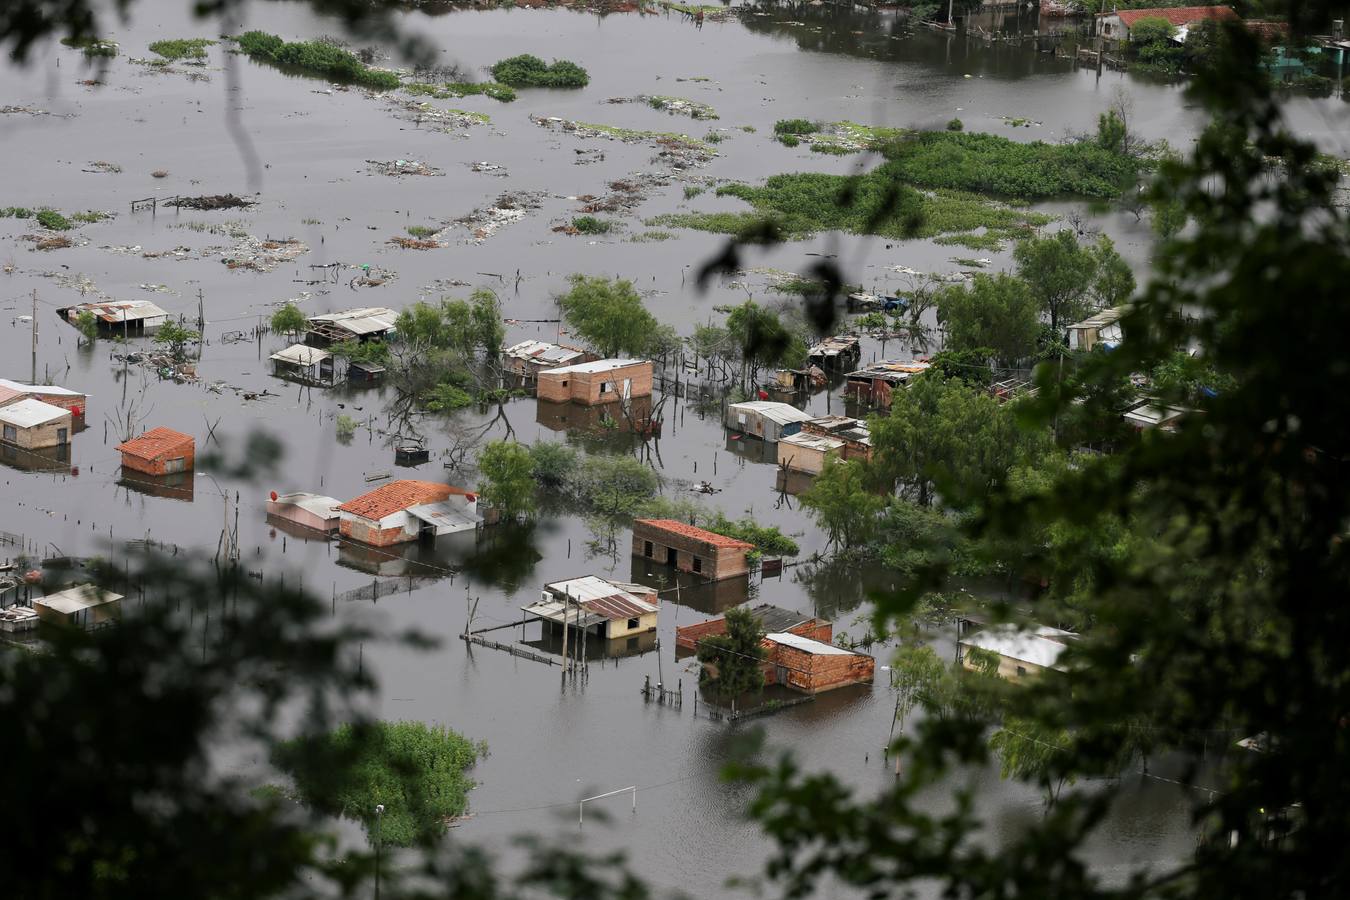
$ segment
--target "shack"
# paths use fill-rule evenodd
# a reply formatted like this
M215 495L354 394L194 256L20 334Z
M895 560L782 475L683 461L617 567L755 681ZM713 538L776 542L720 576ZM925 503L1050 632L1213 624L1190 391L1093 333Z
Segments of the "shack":
M890 409L892 392L897 388L903 387L909 380L927 370L930 366L927 362L916 360L894 360L878 362L846 375L845 396L860 404L886 409Z
M1014 625L996 625L964 636L957 642L958 661L967 669L977 669L978 665L972 660L968 650L974 648L997 655L999 662L997 673L1000 677L1014 681L1038 674L1047 670L1064 671L1057 661L1070 641L1078 638L1077 634L1048 626L1033 626L1025 629Z
M52 385L33 385L7 379L0 379L0 408L24 399L35 399L69 411L75 424L80 426L87 408L87 394Z
M116 449L121 452L123 468L150 475L159 476L188 471L194 469L195 455L195 442L192 437L165 427L156 427L135 438L117 445Z
M759 624L760 629L767 633L789 633L828 643L833 640L831 622L768 604L760 604L749 611ZM725 616L718 617L676 628L676 653L696 653L699 642L707 638L725 634L727 629Z
M1157 429L1168 431L1174 431L1181 420L1193 410L1180 406L1160 403L1152 400L1146 400L1130 407L1123 415L1123 420L1137 431Z
M810 363L828 370L856 366L861 356L861 346L859 337L855 335L841 335L826 338L808 348L808 359Z
M1096 17L1097 32L1102 38L1122 42L1129 41L1131 28L1142 19L1162 18L1175 28L1189 27L1207 20L1236 20L1240 18L1234 10L1227 6L1194 6L1190 7L1178 7L1117 10L1109 13L1099 13Z
M39 449L66 445L69 441L72 425L72 414L63 408L35 399L24 399L0 408L0 437L6 443L25 450Z
M397 314L391 309L379 307L355 309L313 316L308 319L306 342L314 346L324 347L331 344L348 340L361 341L385 339L394 330Z
M870 438L870 428L865 420L837 414L808 420L802 424L802 433L825 436L837 439L844 443L842 455L844 460L857 459L871 460L872 446Z
M789 632L767 634L764 640L770 647L766 665L766 682L780 684L809 694L813 694L861 683L870 683L874 677L875 660L869 655ZM772 677L767 677L772 666Z
M302 344L294 344L281 351L272 354L269 358L272 363L272 372L274 376L294 379L317 384L330 384L334 381L335 357L330 351Z
M370 385L380 382L386 373L386 367L370 362L353 360L348 363L347 374L347 381L352 384Z
M527 340L503 349L505 360L505 371L523 378L534 379L540 371L596 360L595 355L581 349L558 344L535 340Z
M1118 345L1124 336L1119 322L1129 309L1129 304L1102 310L1082 321L1069 326L1066 333L1066 341L1070 350L1085 352L1090 351L1100 344L1106 349L1111 349Z
M101 589L91 584L82 584L33 600L32 606L39 619L53 624L92 630L114 624L120 617L122 595Z
M677 570L697 574L712 581L716 581L746 575L749 570L748 553L754 549L754 545L670 519L637 519L633 525L632 555L674 566Z
M415 480L397 480L337 506L340 515L339 530L342 537L380 547L412 541L475 528L479 521L476 494L445 484Z
M777 463L780 467L812 475L818 475L825 467L827 459L843 460L845 441L827 435L799 433L788 436L777 444Z
M815 389L823 388L827 383L827 374L817 366L811 366L805 369L779 369L774 376L773 386L779 390L797 393L808 393Z
M767 442L776 442L785 436L797 433L801 427L801 423L810 419L811 415L785 403L770 401L748 401L728 405L725 416L725 426L734 431L761 438Z
M274 491L270 495L266 505L267 518L296 525L319 532L330 533L338 530L341 517L338 508L342 502L333 497L306 492L295 492L279 495Z
M57 313L72 325L76 323L81 313L88 312L94 316L98 333L126 337L139 336L152 334L169 321L169 313L149 300L133 300L86 303L58 309Z
M590 575L545 585L537 602L520 608L526 615L558 626L587 631L599 638L613 640L656 630L659 610L656 590L639 585L611 582L597 576Z
M631 359L605 359L542 370L538 374L537 398L542 401L569 402L592 406L650 396L652 392L653 368L651 361Z

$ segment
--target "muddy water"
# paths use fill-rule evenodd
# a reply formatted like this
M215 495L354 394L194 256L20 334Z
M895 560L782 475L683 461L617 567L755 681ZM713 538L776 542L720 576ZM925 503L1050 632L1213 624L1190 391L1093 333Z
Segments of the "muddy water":
M447 723L492 745L472 801L479 815L456 835L496 844L525 829L575 836L575 798L637 784L638 814L613 800L619 828L585 827L590 847L624 847L652 882L717 897L726 875L756 870L767 846L737 815L744 794L717 781L735 729L640 700L644 676L693 689L697 674L667 650L593 664L584 688L560 687L558 669L458 642L469 600L478 599L479 624L512 622L542 583L589 572L659 582L666 574L630 561L621 532L616 550L600 546L577 516L549 517L531 532L379 555L296 538L264 522L267 491L315 490L344 499L366 490L381 473L472 483L473 472L442 469L445 454L484 433L527 441L570 440L595 453L623 439L562 433L525 398L489 414L418 420L434 460L418 470L396 469L388 443L387 390L313 391L270 378L266 358L286 342L276 337L229 342L289 297L310 313L376 304L400 308L417 299L492 286L513 320L556 319L552 297L573 271L633 278L657 316L685 332L748 295L769 301L767 274L755 271L695 291L692 270L722 245L720 237L683 231L667 242L633 243L643 218L674 210L736 208L735 201L684 197L683 186L797 170L848 172L851 162L772 143L772 123L788 116L926 127L960 116L968 128L1049 141L1089 129L1117 89L1131 96L1140 133L1185 147L1202 123L1177 88L1082 70L1017 49L910 31L897 17L812 7L770 8L698 29L676 17L517 10L406 16L406 24L436 40L445 61L475 73L511 53L572 57L591 70L592 85L578 92L524 91L512 105L474 97L434 104L488 114L492 122L442 130L397 116L389 101L238 60L238 82L231 89L218 46L207 68L158 73L127 61L156 39L215 34L219 25L189 23L179 2L146 2L136 18L111 30L124 49L95 88L78 52L50 46L26 69L0 68L0 105L31 106L49 114L0 114L0 204L115 211L116 219L71 231L77 247L34 251L24 221L0 219L0 355L7 378L29 377L31 291L38 291L38 376L90 393L89 429L76 437L66 475L0 468L0 525L45 552L90 553L142 537L213 552L227 514L221 494L239 495L239 537L249 569L300 578L323 594L352 590L381 575L407 579L407 589L367 604L391 626L417 626L446 640L433 654L364 647L381 677L383 715ZM662 435L647 448L675 497L705 479L720 491L702 501L736 516L747 512L799 536L805 554L826 549L794 498L775 492L773 464L726 437L717 417L669 397ZM166 425L236 448L253 429L275 434L287 452L279 469L252 480L196 478L168 493L119 479L112 419L138 398L145 426ZM146 299L195 320L200 292L207 324L198 385L176 385L113 358L124 349L106 340L84 350L54 312L82 294ZM864 794L889 782L880 754L893 701L881 686L837 692L764 721L772 747L791 748L808 768L828 768ZM748 598L831 617L842 631L860 632L867 590L886 589L886 576L827 567L791 569L780 579L682 595L663 604L658 637L670 649L674 628ZM1138 860L1165 866L1188 851L1185 799L1166 783L1139 781L1091 847L1092 864L1112 876ZM747 265L798 271L822 254L836 254L851 278L877 289L904 287L904 270L954 272L961 254L1006 258L934 245L829 235L754 255ZM725 138L710 165L678 172L656 158L653 146L559 134L531 122L531 115ZM612 237L570 237L550 230L578 213L580 195L606 195L609 181L655 173L665 179ZM447 227L442 250L406 251L386 243L410 225L446 226L512 191L538 206L480 242L471 228ZM1038 814L1038 798L986 771L973 775L996 841ZM1348 153L1343 102L1298 100L1287 109L1292 124L1333 152ZM259 199L249 211L130 213L132 199L230 191ZM303 240L309 251L264 272L222 264L241 255L234 234ZM269 4L250 7L248 25L302 39L335 30L298 5ZM640 94L678 95L713 105L720 119L696 123L639 105L604 102ZM1148 261L1148 229L1126 214L1093 218L1140 268ZM388 177L366 161L419 160L443 175ZM334 439L338 412L369 422L346 446ZM557 324L513 324L509 339L557 336ZM838 390L810 398L812 412L840 411ZM382 286L356 287L363 264L386 276ZM118 174L88 171L97 160L121 166ZM1009 128L1002 117L1030 118L1031 128ZM1060 215L1084 210L1067 202L1046 208ZM1013 16L1002 27L1035 27Z

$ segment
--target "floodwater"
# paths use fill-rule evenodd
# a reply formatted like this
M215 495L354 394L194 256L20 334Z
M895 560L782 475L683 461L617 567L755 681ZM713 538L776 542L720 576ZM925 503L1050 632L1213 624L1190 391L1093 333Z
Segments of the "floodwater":
M412 427L433 452L417 471L394 467L385 389L321 391L270 378L266 358L286 341L247 334L280 301L293 297L308 314L360 306L392 306L492 286L513 321L508 340L557 335L553 299L571 272L632 278L656 316L686 333L747 296L774 301L763 270L695 289L693 273L724 239L690 231L663 242L625 241L658 213L738 207L735 200L684 196L683 187L796 170L846 172L855 163L773 143L773 122L795 117L929 128L959 116L967 128L1047 141L1090 130L1118 90L1130 96L1139 133L1185 148L1203 124L1178 87L1088 71L1014 47L912 30L894 15L808 6L768 6L698 28L676 16L516 9L405 15L404 25L434 40L444 61L480 77L494 60L518 53L571 58L590 69L591 86L579 91L527 90L511 105L477 97L433 104L489 114L490 124L417 122L386 100L239 60L233 85L218 45L205 68L160 72L132 63L154 39L216 35L220 23L191 23L180 0L148 0L110 32L123 48L97 85L79 53L52 44L23 69L0 63L0 104L43 111L0 113L0 205L115 211L117 218L71 231L77 247L35 251L25 221L0 218L0 376L29 378L32 292L37 291L37 377L90 393L88 424L56 475L0 466L0 527L46 555L98 553L144 538L213 553L235 494L243 562L252 571L298 578L323 594L355 590L382 576L405 579L407 587L373 602L338 602L336 615L373 610L392 628L416 626L444 640L435 653L363 647L381 681L380 714L447 724L491 746L471 801L476 815L454 837L499 846L522 830L584 839L591 849L626 848L636 869L657 886L720 897L726 876L756 871L768 845L738 814L746 793L717 779L738 729L641 699L644 677L694 690L696 671L673 657L673 629L748 598L831 617L838 631L861 633L867 591L887 588L885 574L805 564L775 579L665 597L655 652L593 663L584 686L560 686L559 669L456 640L476 599L479 625L514 622L542 583L587 573L658 582L667 575L630 560L624 531L615 549L598 546L580 517L550 517L529 532L443 539L437 546L383 554L307 540L269 526L262 512L267 491L312 490L346 499L370 488L383 473L473 483L474 473L442 466L482 437L574 441L589 452L615 451L622 437L569 433L525 398L492 413L420 418ZM776 492L773 462L726 437L718 417L670 396L661 435L640 449L664 475L666 493L777 525L798 536L805 556L827 549L793 497ZM761 721L772 749L790 748L807 769L829 769L865 796L891 781L881 757L893 703L882 674L876 687L843 690ZM177 384L114 357L125 349L108 340L84 350L54 312L82 297L143 298L195 320L200 299L207 323L197 384ZM148 426L165 425L196 435L199 448L239 452L246 434L261 429L281 440L286 456L277 471L249 480L197 476L165 489L120 478L112 421L130 413ZM1167 866L1190 851L1186 797L1164 782L1130 777L1118 810L1090 845L1090 863L1112 877L1139 863ZM903 288L907 271L956 272L955 256L990 255L993 267L1008 265L1007 253L978 254L934 244L827 235L751 255L746 266L799 271L823 254L836 254L848 277L873 289ZM653 146L557 133L531 121L532 114L651 130L724 135L711 164L679 172L656 158ZM606 196L611 180L660 175L620 233L594 238L551 231L578 213L580 195ZM470 227L449 227L441 250L402 250L387 243L410 225L446 226L510 193L526 196L529 211L479 241ZM973 774L994 841L1040 815L1037 792L1000 782L993 770ZM1296 99L1287 105L1290 124L1331 152L1350 154L1344 101ZM301 4L253 4L246 24L298 40L337 31ZM1141 271L1149 258L1148 224L1062 202L1046 210L1087 215ZM265 271L226 266L243 235L302 240L308 250ZM133 199L231 192L258 197L250 210L130 212ZM638 813L612 799L616 827L574 823L578 797L636 784ZM713 105L721 118L703 123L609 98L673 94ZM443 174L387 176L367 162L418 160ZM367 423L348 445L336 441L334 419L340 411ZM811 412L841 411L838 387L810 398ZM688 488L704 479L720 492L701 499ZM1002 28L1035 28L1034 20L1007 16ZM384 284L358 286L365 264ZM882 352L867 340L864 360Z

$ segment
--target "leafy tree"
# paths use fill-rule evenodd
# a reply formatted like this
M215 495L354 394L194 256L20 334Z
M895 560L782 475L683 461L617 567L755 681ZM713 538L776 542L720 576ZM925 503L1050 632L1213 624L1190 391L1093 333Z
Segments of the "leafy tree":
M303 312L294 303L287 303L274 312L271 318L270 325L272 331L283 334L292 335L297 334L306 328L307 320Z
M389 345L382 341L362 341L355 339L348 339L330 345L329 350L333 355L345 358L353 362L369 363L383 365L390 362L391 356Z
M897 726L903 735L906 720L912 711L921 704L934 707L936 700L935 688L947 673L949 666L939 659L932 647L925 645L903 646L895 655L892 671L891 687L896 693L896 702L893 717L893 729Z
M735 348L741 365L741 385L757 383L760 369L784 366L798 368L805 364L807 347L801 338L785 327L778 314L755 303L751 300L733 308L727 317L726 330L732 344Z
M1103 234L1094 245L1082 246L1073 230L1063 229L1052 235L1028 238L1018 243L1014 251L1018 276L1024 280L1048 317L1052 329L1057 332L1067 325L1084 317L1094 308L1117 305L1125 301L1134 290L1134 278L1128 267L1116 252L1110 239Z
M561 442L541 441L529 447L532 477L540 484L550 488L558 488L565 484L575 471L578 463L578 455L575 449Z
M568 327L606 358L626 354L640 357L650 351L653 336L658 330L658 322L645 308L641 298L630 281L592 277L576 274L569 278L571 289L558 300Z
M84 310L77 315L74 325L87 343L92 345L97 338L98 332L98 321L95 315L89 310Z
M1010 718L989 738L989 745L1000 757L1002 777L1038 782L1046 792L1046 806L1052 806L1058 799L1064 785L1073 783L1074 775L1069 768L1071 737L1066 729L1047 729L1035 720Z
M718 534L742 540L755 545L755 555L765 553L776 556L796 556L800 551L798 543L782 533L778 527L761 525L749 516L734 521L727 518L720 511L702 523L701 527Z
M801 495L802 505L810 511L815 522L826 531L831 545L843 550L861 545L875 526L876 517L886 505L886 498L878 494L870 488L865 464L862 460L839 461L827 456L824 467L809 489Z
M186 357L186 348L188 344L200 341L200 333L170 320L161 325L155 334L154 339L156 343L166 345L173 359L178 362L182 362Z
M586 86L589 80L588 72L580 66L568 60L555 60L551 65L532 55L524 54L498 61L492 68L493 77L497 82L515 87L547 87L578 88Z
M945 346L956 351L967 351L979 348L990 348L994 359L1007 366L1032 356L1040 329L1039 304L1023 280L1005 273L992 275L976 274L970 286L954 285L941 290L936 297L938 322L946 332Z
M1128 132L1126 124L1115 110L1110 110L1099 115L1096 138L1097 144L1104 149L1116 152L1124 152Z
M492 441L485 446L480 456L478 464L483 479L479 485L479 493L493 508L498 509L504 519L510 520L534 511L534 486L533 469L530 451L525 446L513 441Z
M697 645L697 658L703 665L700 675L701 680L715 685L718 695L725 701L735 702L737 698L749 693L758 693L764 686L763 663L766 654L761 642L765 635L759 622L749 610L744 608L732 608L725 613L726 633L702 638Z

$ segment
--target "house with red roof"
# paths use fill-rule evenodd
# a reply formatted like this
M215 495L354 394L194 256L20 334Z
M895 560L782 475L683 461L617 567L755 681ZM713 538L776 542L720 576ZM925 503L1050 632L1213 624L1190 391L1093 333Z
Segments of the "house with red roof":
M477 494L450 485L418 480L397 480L389 483L338 506L340 536L374 546L387 546L476 528L481 519L477 513Z
M121 454L123 468L150 475L159 476L191 471L194 467L195 453L195 442L192 437L165 427L156 427L115 447Z
M640 519L634 521L633 530L632 555L672 566L681 571L696 574L713 582L747 575L749 571L748 553L754 549L753 544L670 519Z
M1156 8L1119 10L1108 13L1100 13L1096 16L1097 32L1102 37L1116 41L1129 41L1130 30L1139 20L1162 18L1175 28L1186 28L1207 20L1236 20L1240 17L1228 6L1199 6L1195 7Z

